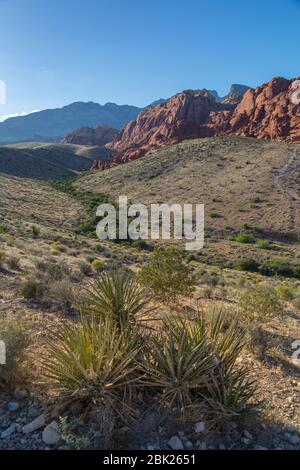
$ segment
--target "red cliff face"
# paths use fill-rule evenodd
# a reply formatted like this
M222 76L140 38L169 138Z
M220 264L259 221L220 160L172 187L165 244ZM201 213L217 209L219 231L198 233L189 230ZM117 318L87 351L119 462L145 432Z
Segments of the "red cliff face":
M255 89L248 90L240 104L238 104L227 126L226 134L255 137L263 139L269 139L279 141L300 142L300 105L293 103L292 98L293 89L292 85L295 80L287 80L283 78L275 78L268 83Z
M292 98L294 80L287 80L283 78L275 78L268 83L255 89L248 89L238 105L217 102L213 96L206 92L185 91L175 96L164 103L148 109L139 114L137 118L126 125L114 141L106 145L117 154L109 161L110 166L125 162L142 156L164 146L176 143L185 139L227 135L249 136L278 141L300 142L300 105L293 103ZM100 168L96 161L93 168Z

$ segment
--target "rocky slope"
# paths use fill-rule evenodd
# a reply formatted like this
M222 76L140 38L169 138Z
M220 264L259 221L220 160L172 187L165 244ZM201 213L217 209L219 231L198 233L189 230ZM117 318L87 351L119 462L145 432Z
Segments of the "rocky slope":
M122 163L137 158L158 148L187 139L194 138L227 135L234 135L254 137L279 141L300 142L300 105L294 104L291 99L294 81L278 77L273 79L268 83L253 89L248 89L241 100L242 94L247 87L236 86L232 87L231 92L221 101L217 100L209 91L196 91L187 90L173 97L166 102L146 110L139 114L137 118L126 125L115 140L106 146L118 153L111 160L110 165ZM94 162L93 169L102 168L102 164Z
M102 125L95 128L83 126L75 130L69 134L63 139L62 143L67 144L72 144L94 146L103 146L114 139L117 135L119 131L115 128L106 125Z

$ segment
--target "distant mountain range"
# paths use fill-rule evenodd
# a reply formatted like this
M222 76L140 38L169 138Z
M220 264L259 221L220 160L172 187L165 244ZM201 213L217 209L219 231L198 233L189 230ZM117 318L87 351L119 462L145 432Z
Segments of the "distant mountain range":
M135 119L142 109L138 107L127 105L118 105L114 103L107 103L104 105L92 102L76 102L61 108L48 109L23 116L13 117L8 119L0 124L0 144L6 144L25 141L60 141L68 134L78 128L84 126L95 127L104 124L120 129L131 120Z

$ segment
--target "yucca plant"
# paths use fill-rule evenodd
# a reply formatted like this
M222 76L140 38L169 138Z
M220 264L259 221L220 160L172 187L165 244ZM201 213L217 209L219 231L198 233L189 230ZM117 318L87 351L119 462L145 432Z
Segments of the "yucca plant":
M247 329L241 325L237 318L232 318L228 325L223 311L221 310L213 315L208 322L207 331L210 341L210 347L215 357L216 366L210 374L207 390L203 395L206 412L215 423L224 425L228 419L238 415L250 408L248 404L250 399L256 393L256 382L250 376L249 369L244 366L238 366L237 361L248 340Z
M125 273L114 272L100 275L96 280L94 284L88 291L88 299L86 308L86 312L100 319L104 319L109 316L118 328L125 330L134 325L139 321L146 320L150 310L146 310L146 307L149 302L149 296L145 289L137 284L135 280L132 276Z
M132 414L131 401L138 380L137 373L137 358L139 354L140 348L137 336L134 332L129 333L121 332L108 316L100 322L93 317L82 317L79 325L63 323L59 330L49 341L50 357L44 365L46 378L51 380L55 389L60 392L62 398L68 401L79 400L87 405L87 410L90 405L100 406L104 405L113 410L124 419Z
M161 404L167 407L174 412L180 418L188 419L189 409L194 404L197 393L207 387L210 373L214 367L213 355L210 351L208 341L204 334L204 329L201 323L194 323L178 318L170 317L164 320L162 330L151 339L143 366L146 374L145 384L158 391L158 398Z

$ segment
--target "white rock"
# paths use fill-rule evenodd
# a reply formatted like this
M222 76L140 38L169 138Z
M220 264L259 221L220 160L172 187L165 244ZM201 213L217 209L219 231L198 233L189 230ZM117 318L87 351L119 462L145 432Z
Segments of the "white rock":
M57 444L60 440L60 435L58 425L55 421L54 421L47 425L44 429L42 435L42 439L44 443L48 445L52 445Z
M34 420L23 427L23 433L28 434L33 432L39 429L44 426L45 426L45 418L44 414L43 414L34 419Z
M183 450L184 448L183 444L179 437L177 436L173 436L168 442L169 447L174 450Z
M199 422L194 425L194 429L196 433L203 433L205 429L205 423L203 422Z
M191 441L187 441L186 444L185 443L187 449L192 449L193 447L193 443Z
M1 439L5 439L9 437L15 432L17 427L15 423L14 423L5 430L1 433Z

